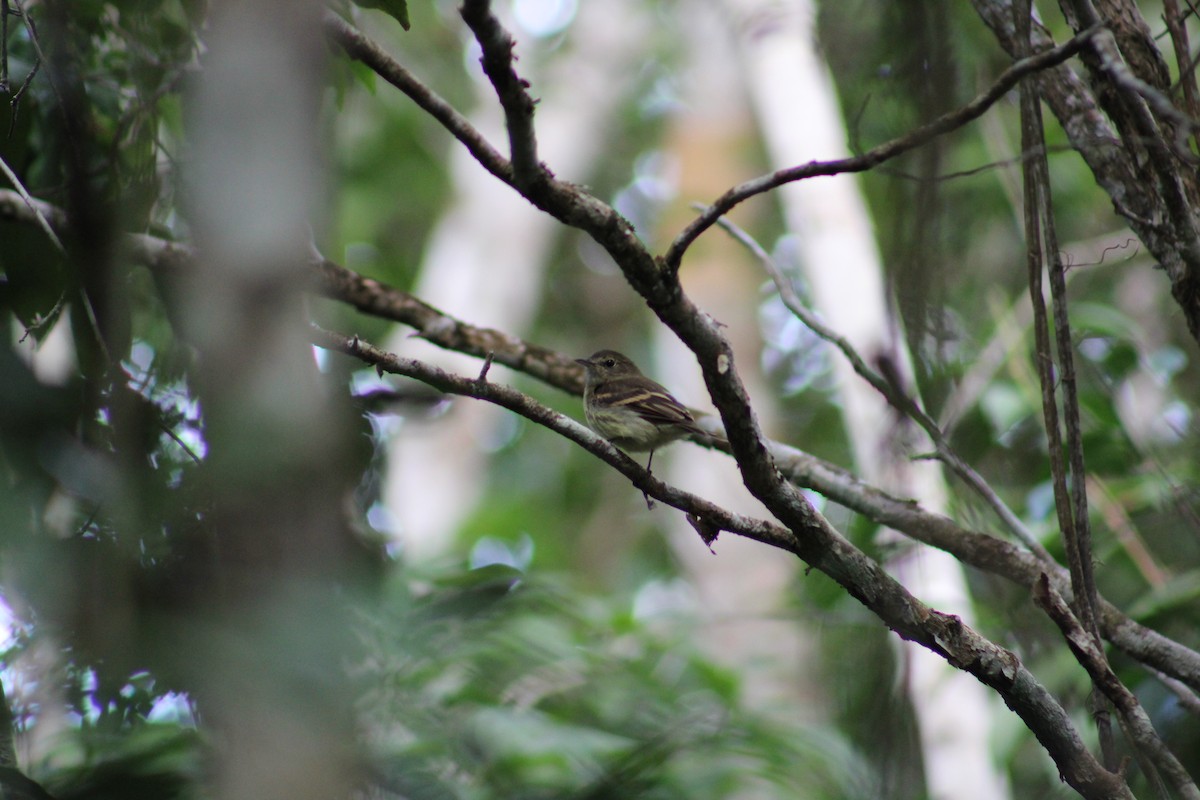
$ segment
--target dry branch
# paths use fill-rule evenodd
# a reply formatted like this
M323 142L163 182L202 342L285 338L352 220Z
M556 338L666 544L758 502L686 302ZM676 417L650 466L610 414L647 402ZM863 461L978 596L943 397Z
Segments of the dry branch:
M724 529L791 552L833 578L900 636L924 646L994 689L1026 724L1054 759L1064 779L1087 798L1132 798L1121 778L1103 769L1088 752L1065 711L1013 653L987 640L957 618L926 606L814 512L806 516L806 524L798 528L736 515L707 501L664 484L590 430L513 389L485 381L458 376L422 362L390 354L351 336L314 329L314 342L323 347L337 350L378 368L420 380L443 391L493 402L557 432L589 450L631 479L637 488L701 521L695 528L707 545L716 529Z
M798 487L810 489L878 523L950 553L964 563L1032 590L1036 578L1051 566L1031 552L989 534L966 528L947 516L927 511L916 503L871 486L840 467L785 444L768 441L771 454L784 477ZM450 316L406 292L358 274L323 258L315 263L316 291L331 299L351 305L365 313L413 327L418 336L444 348L483 358L492 353L495 362L515 369L577 397L582 391L581 371L573 358L494 329L474 326ZM1101 597L1099 610L1102 632L1110 642L1131 657L1200 691L1200 654L1138 623ZM188 246L137 233L125 239L132 259L160 272L187 270L194 255ZM0 217L36 225L36 219L17 193L0 189ZM1056 590L1068 597L1072 596L1067 570L1057 566L1050 573ZM66 216L55 206L35 200L52 224L66 226ZM696 442L728 451L728 444L707 440Z

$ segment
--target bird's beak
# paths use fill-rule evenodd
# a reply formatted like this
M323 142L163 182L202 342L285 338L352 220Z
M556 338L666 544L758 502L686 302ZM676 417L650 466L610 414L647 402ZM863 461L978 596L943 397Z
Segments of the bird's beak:
M576 358L575 362L586 367L591 364L590 360L585 358Z

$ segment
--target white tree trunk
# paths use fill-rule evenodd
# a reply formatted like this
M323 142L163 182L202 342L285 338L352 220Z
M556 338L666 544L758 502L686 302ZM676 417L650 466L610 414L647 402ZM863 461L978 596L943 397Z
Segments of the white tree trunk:
M853 175L811 179L786 185L778 193L789 228L796 235L817 310L832 327L847 338L870 364L876 355L887 355L912 385L911 362L892 321L870 218ZM814 45L814 6L806 0L725 0L737 20L746 79L774 168L849 156L842 117L832 80ZM973 679L922 648L904 643L912 704L918 717L929 795L934 798L963 797L965 792L978 800L999 800L1009 795L1006 778L994 768L988 745L994 702L986 690ZM914 448L897 447L895 414L875 391L857 377L844 358L835 361L846 429L852 443L857 471L868 481L920 501L928 510L943 510L946 500L940 470L933 462L909 460L911 453L930 449L917 439ZM970 624L973 614L960 564L945 553L922 546L913 548L889 566L912 592L939 609L957 614Z

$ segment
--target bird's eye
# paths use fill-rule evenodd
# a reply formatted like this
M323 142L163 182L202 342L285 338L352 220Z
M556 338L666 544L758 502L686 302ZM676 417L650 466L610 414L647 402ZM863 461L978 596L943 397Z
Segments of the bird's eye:
M607 358L603 363L605 367L611 368L615 366L615 360L611 358Z

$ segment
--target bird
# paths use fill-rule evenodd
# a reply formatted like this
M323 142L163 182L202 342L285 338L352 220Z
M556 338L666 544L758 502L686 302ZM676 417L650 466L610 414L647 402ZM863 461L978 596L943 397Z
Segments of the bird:
M697 424L691 412L660 384L645 376L630 358L616 351L604 349L587 358L575 359L585 369L584 409L587 422L592 429L622 450L630 452L649 452L646 468L650 472L654 450L690 434L709 436Z

